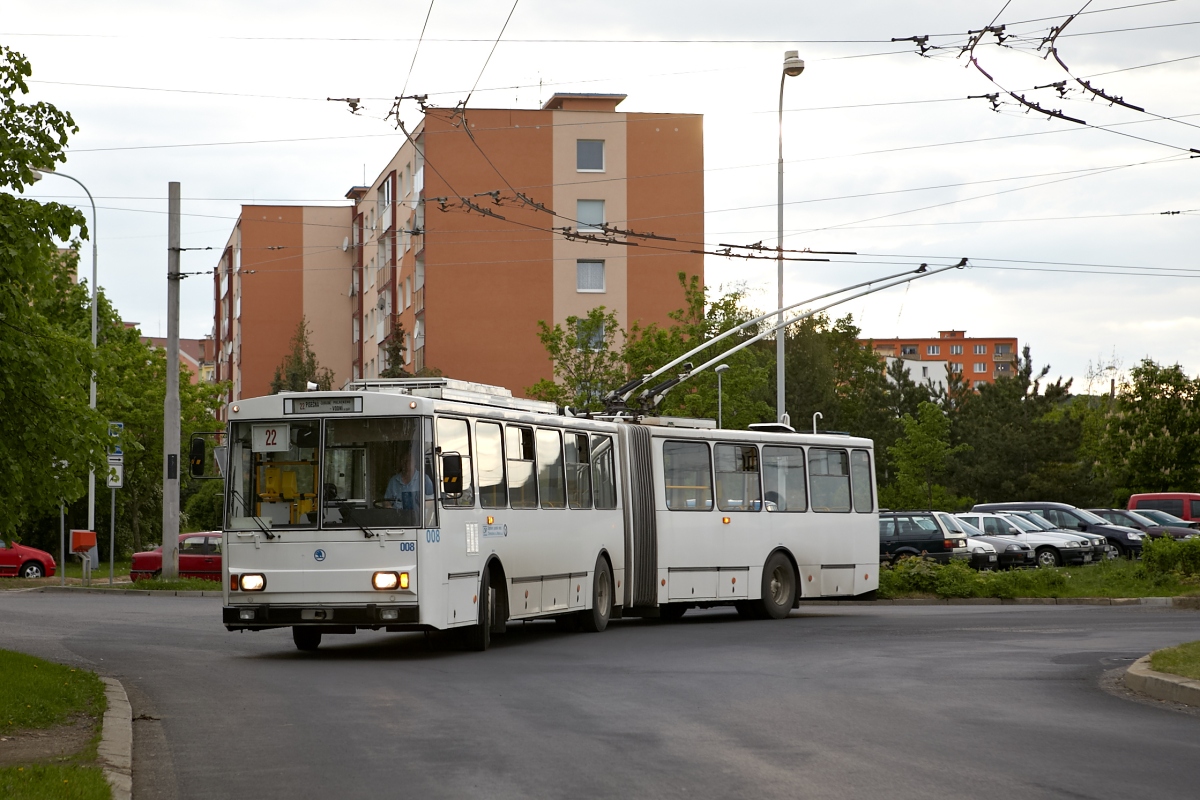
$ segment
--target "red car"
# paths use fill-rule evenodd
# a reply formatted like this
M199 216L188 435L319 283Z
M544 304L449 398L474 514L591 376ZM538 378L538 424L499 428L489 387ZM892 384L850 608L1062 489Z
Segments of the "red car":
M222 582L222 533L210 532L179 534L179 577L184 578L199 578ZM156 578L160 576L162 564L161 545L153 550L134 554L132 560L130 576L133 581Z
M53 557L47 552L13 542L6 543L0 539L0 577L40 578L54 576L56 568L56 563Z

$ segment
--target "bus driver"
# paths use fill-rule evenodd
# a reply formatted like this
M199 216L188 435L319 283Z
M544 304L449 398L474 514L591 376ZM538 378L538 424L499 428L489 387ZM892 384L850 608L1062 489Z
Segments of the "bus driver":
M411 441L403 440L400 444L400 471L393 475L388 484L384 496L384 507L412 511L421 509L422 505L418 485L420 472L417 468L416 454ZM425 498L432 498L434 494L433 482L429 474L424 474Z

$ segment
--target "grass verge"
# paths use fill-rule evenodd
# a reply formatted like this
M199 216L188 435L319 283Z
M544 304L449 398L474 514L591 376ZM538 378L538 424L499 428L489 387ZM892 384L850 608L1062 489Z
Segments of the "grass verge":
M1197 641L1158 651L1151 655L1151 666L1154 670L1200 680L1200 641Z
M192 578L182 578L177 580L147 579L139 580L130 585L122 585L121 589L187 591L206 591L219 592L223 589L220 581ZM104 586L96 587L94 583L92 588L104 588Z
M26 728L45 728L65 722L71 714L82 713L100 719L106 707L104 685L94 673L57 664L16 652L0 650L0 732L8 732Z
M10 800L111 800L111 791L100 768L75 765L35 765L34 766L0 768L0 796Z
M101 769L93 765L101 720L106 707L104 685L94 673L54 663L16 652L0 650L0 733L12 735L22 730L51 728L83 713L95 721L97 736L83 751L56 763L21 765L0 768L0 797L10 800L110 800L111 792Z
M921 559L904 559L895 567L881 567L879 596L883 598L934 597L950 598L989 597L999 598L1146 597L1200 594L1200 578L1176 572L1160 572L1149 569L1142 563L1118 559L1087 566L1052 569L1031 569L1000 572L977 572L961 561L943 564Z

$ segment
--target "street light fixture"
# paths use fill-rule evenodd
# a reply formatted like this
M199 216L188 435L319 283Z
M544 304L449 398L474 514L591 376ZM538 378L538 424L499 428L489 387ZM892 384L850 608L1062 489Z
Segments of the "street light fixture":
M784 178L783 145L783 95L786 78L800 75L805 69L804 61L798 57L798 51L790 50L785 52L780 85L778 120L779 132L778 178L778 193L777 216L778 227L777 250L778 304L780 311L777 319L778 327L776 334L777 382L777 419L782 424L790 424L790 419L785 410L784 382L785 378L784 352L785 330L783 326L784 287L783 236L783 200Z
M68 179L79 185L85 192L91 205L93 214L93 223L89 233L92 244L91 313L91 343L94 351L97 346L98 312L97 299L97 246L96 242L98 222L94 200L86 186L80 181L72 176L50 169L41 169L33 168L33 182L39 181L44 175L54 175ZM95 531L95 468L89 470L88 509L87 529ZM89 401L90 408L94 410L97 405L97 395L96 374L93 369L90 380Z
M723 428L723 411L722 374L730 368L728 364L720 364L714 368L718 382L718 429Z

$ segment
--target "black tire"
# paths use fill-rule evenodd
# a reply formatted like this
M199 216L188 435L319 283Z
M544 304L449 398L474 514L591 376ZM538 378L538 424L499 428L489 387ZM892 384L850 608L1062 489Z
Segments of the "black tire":
M494 610L496 606L496 590L491 581L491 571L490 565L483 570L481 578L478 605L478 617L476 625L470 627L464 630L464 642L466 649L480 653L490 648L492 628L494 624Z
M319 628L312 626L293 626L292 631L293 639L297 649L307 652L315 651L319 648L322 638L322 634Z
M614 592L611 569L606 558L601 554L597 560L592 582L592 607L587 611L583 612L581 621L584 630L588 632L602 632L606 628L612 613Z
M36 579L45 577L45 571L41 562L31 561L26 563L20 568L19 575L23 578Z
M764 568L761 586L761 598L758 605L764 617L772 619L782 619L787 617L795 603L797 588L797 578L789 560L780 552L775 552L768 560Z
M663 621L678 621L683 617L689 608L686 604L678 603L670 603L659 606L659 618Z
M1054 568L1062 565L1062 560L1060 554L1052 547L1045 546L1037 549L1036 554L1036 560L1039 567L1044 568Z

